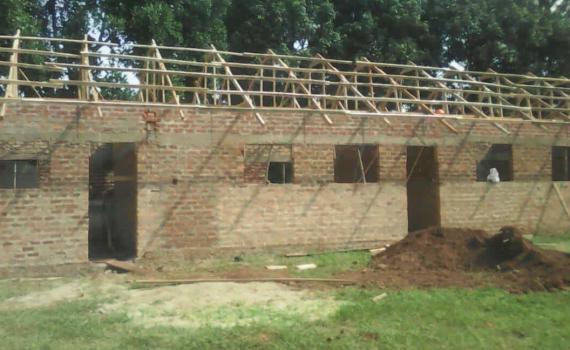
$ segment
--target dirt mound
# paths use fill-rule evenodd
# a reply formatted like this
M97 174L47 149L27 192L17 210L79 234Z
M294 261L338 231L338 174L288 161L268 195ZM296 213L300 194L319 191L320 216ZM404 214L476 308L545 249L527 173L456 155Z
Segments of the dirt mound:
M374 270L396 270L428 275L437 271L439 275L446 272L451 276L463 276L461 272L493 272L494 285L502 286L501 279L506 284L522 291L531 290L551 290L562 289L570 285L570 256L559 252L541 249L524 239L518 228L507 226L502 228L498 234L491 236L486 232L481 230L444 228L432 228L410 233L405 238L372 259L371 266ZM465 284L458 281L459 286Z

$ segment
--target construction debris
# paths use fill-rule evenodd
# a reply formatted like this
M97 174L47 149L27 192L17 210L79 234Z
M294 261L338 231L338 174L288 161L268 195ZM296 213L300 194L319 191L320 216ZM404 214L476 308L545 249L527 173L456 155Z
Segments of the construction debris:
M373 303L374 302L378 302L385 298L387 295L387 293L383 293L381 294L376 296L372 298Z
M288 253L283 256L288 257L301 257L310 256L314 254L312 253L300 252L296 252L294 253Z
M352 249L329 250L317 252L296 252L284 254L284 257L289 257L291 258L296 257L300 257L313 256L326 254L337 253L355 252L360 251L365 251L370 249L368 248L356 248Z
M387 249L384 247L381 248L371 249L370 250L371 255L375 256L376 255L381 253L385 251Z
M116 260L114 259L108 259L103 261L107 266L108 267L114 270L117 270L121 272L127 272L137 274L143 274L147 273L147 271L143 269L138 267L134 264L129 262Z
M368 251L370 252L372 256L374 256L383 252L388 248L390 247L390 244L385 244L383 247L371 249Z
M317 265L313 263L308 263L310 264L300 264L295 267L299 270L303 270L314 269L318 266Z

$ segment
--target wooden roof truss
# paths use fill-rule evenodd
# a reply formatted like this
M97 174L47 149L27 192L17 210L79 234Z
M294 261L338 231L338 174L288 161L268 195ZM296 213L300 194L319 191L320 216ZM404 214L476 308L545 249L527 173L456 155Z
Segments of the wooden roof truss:
M191 107L234 108L249 110L261 125L267 124L263 116L264 110L308 110L321 116L325 123L332 124L331 113L343 113L366 116L377 116L390 126L390 116L417 115L436 118L453 133L457 131L448 118L473 118L488 121L507 134L511 132L500 122L515 119L530 121L537 124L570 122L570 80L566 78L538 77L531 74L503 74L492 71L481 72L422 66L412 64L395 64L372 62L366 59L351 61L328 59L320 55L309 57L278 54L271 50L265 53L232 52L217 50L214 46L204 49L160 46L153 40L150 45L132 44L121 46L112 43L84 40L31 37L21 36L19 30L14 36L0 36L0 115L5 113L5 103L14 99L59 100L76 100L98 104L107 103L165 105L178 109L181 118L185 118L184 109ZM117 91L131 92L127 94L112 93ZM120 73L124 79L115 79Z

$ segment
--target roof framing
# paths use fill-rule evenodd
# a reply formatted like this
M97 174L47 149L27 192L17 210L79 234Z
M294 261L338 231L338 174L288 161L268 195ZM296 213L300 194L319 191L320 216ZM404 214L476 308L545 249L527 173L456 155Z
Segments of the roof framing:
M319 113L327 124L333 124L329 114L342 112L356 115L377 116L390 125L389 116L420 115L439 119L450 131L458 132L446 119L463 117L488 121L504 132L511 133L500 123L517 119L539 124L570 122L570 80L564 77L538 77L531 74L505 74L492 71L466 71L417 65L373 62L366 59L351 61L326 58L320 55L312 57L276 54L272 49L265 53L219 51L213 46L207 49L161 46L152 41L150 45L136 44L122 45L98 41L21 36L19 30L14 36L0 36L0 114L5 113L5 103L12 100L26 99L45 101L78 101L97 104L105 103L157 105L167 105L178 109L181 117L185 118L184 109L194 107L249 109L261 125L267 122L262 116L264 110L305 110ZM125 82L117 80L117 72L127 78Z

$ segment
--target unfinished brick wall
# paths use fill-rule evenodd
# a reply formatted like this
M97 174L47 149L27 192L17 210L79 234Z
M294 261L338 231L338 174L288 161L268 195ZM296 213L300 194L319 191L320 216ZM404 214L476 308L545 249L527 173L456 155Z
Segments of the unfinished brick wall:
M519 182L515 181L496 184L491 184L483 182L471 183L443 183L440 189L442 220L442 225L460 227L475 227L489 230L494 232L504 225L518 225L530 233L536 232L544 234L564 233L570 231L570 221L563 209L560 201L550 183L532 182ZM567 204L570 200L570 188L568 183L560 184L560 189Z
M552 146L520 145L513 148L514 178L515 181L547 181L551 180L552 166Z
M380 172L380 182L391 181L395 181L400 183L406 180L406 146L398 145L381 145L379 148Z
M222 247L247 249L253 247L259 248L279 246L301 246L321 248L368 246L383 241L391 241L401 238L406 232L405 212L406 208L405 188L401 185L389 184L344 184L325 183L301 186L295 185L251 185L243 187L225 187L219 192L220 196L216 210L219 236L218 246Z
M204 149L190 146L183 149L172 147L155 147L150 144L143 144L138 148L139 166L139 251L148 256L190 256L215 247L219 249L260 249L269 247L306 246L321 248L362 246L401 238L406 232L406 207L405 186L391 182L379 184L332 184L333 145L296 145L291 149L283 145L276 147L276 158L291 157L295 165L295 182L291 184L267 184L263 181L267 165L259 160L268 158L267 147L249 144L220 146L216 152L204 153ZM204 172L220 175L219 179L198 181ZM234 166L233 172L244 175L237 178L226 176L228 162ZM171 169L176 169L177 183L170 181ZM233 163L219 155L234 154ZM393 161L386 160L387 169L393 168ZM247 176L256 169L260 171L254 176Z
M472 183L476 181L476 165L478 161L484 157L486 153L491 147L492 143L463 143L458 145L445 147L445 146L438 147L439 176L441 180L445 182L450 181L456 181Z
M244 146L243 156L244 158L244 181L247 183L266 183L267 179L268 168L269 162L292 162L292 145L279 145L265 144L261 145L257 144L249 144Z
M13 142L0 142L0 159L39 159L39 188L16 189L0 189L0 246L2 250L0 257L0 268L14 266L35 266L85 262L87 258L87 229L88 225L87 208L87 186L89 145L63 142L29 141L28 142L17 141Z
M477 161L483 157L490 147L492 143L467 143L460 146L438 147L441 184L440 190L442 226L477 227L493 231L505 225L517 225L523 227L530 232L541 232L556 233L570 230L570 219L565 214L560 201L553 190L551 180L551 146L543 145L514 145L513 150L513 163L514 181L495 184L484 182L475 182ZM566 201L570 200L570 193L565 183L559 184Z
M334 147L330 145L300 144L298 145L294 145L293 150L296 168L295 178L295 182L300 184L323 183L334 182Z
M34 102L8 103L6 118L0 123L0 146L3 152L40 153L45 155L40 189L26 190L0 190L0 243L7 253L0 256L0 266L75 263L87 260L88 164L90 143L133 142L137 144L137 248L139 256L172 258L191 257L198 253L217 253L222 250L302 246L325 248L375 245L407 234L406 189L406 145L437 146L440 180L441 217L443 225L495 229L505 224L519 224L530 230L561 232L570 230L570 222L552 189L550 155L551 145L570 145L570 128L564 125L550 125L546 131L528 122L503 123L512 134L506 134L490 123L467 120L449 120L458 131L457 135L434 118L389 117L391 125L376 117L365 117L331 113L332 125L327 125L319 113L265 112L266 126L261 126L250 111L187 109L184 120L175 109L153 108L159 119L157 125L146 125L142 117L147 107L100 106L102 117L95 106ZM334 184L334 146L343 144L378 144L380 183L356 184ZM286 145L294 164L293 184L266 184L262 181L266 163L247 160L247 149L261 145ZM476 163L494 143L513 144L514 181L493 185L476 181ZM560 188L566 201L570 203L570 186L561 181Z

